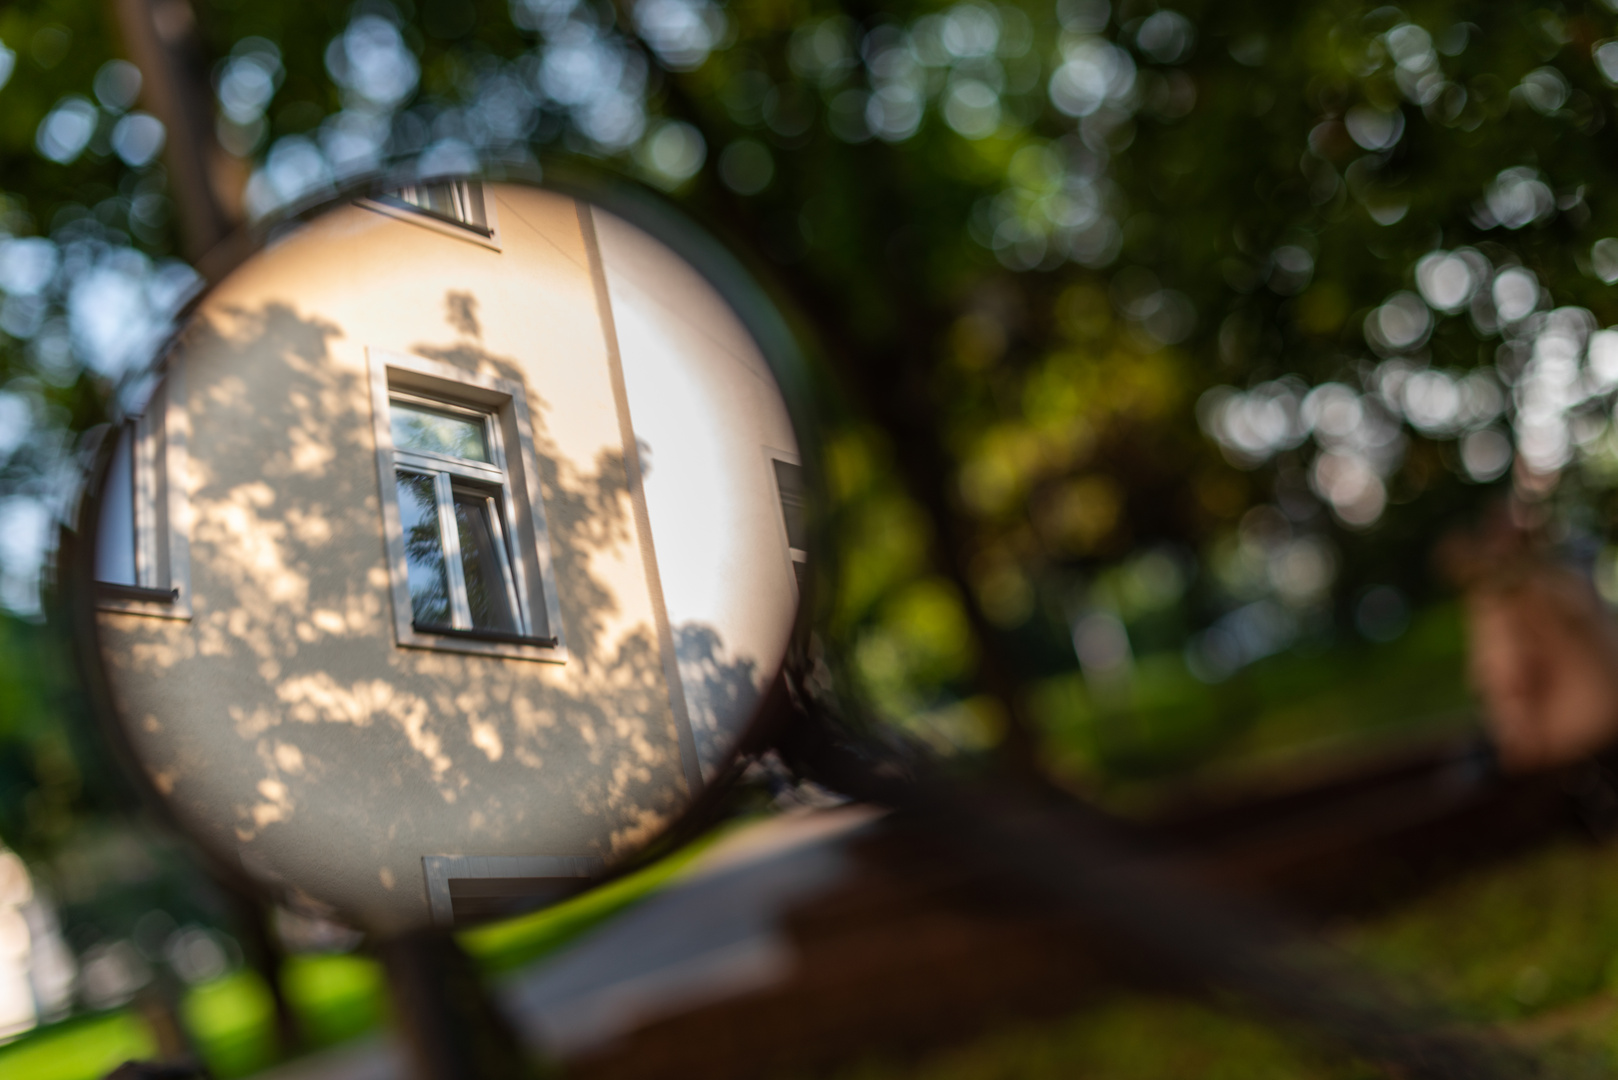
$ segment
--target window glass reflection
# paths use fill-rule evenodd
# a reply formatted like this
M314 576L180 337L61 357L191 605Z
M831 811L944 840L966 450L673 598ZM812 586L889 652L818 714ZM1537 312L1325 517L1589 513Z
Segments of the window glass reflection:
M409 205L433 215L467 226L476 231L488 233L487 213L481 184L467 181L443 180L405 186L399 189L395 197Z
M138 584L135 550L133 459L133 428L127 426L119 433L106 486L103 492L97 528L95 577L97 581L133 586Z
M790 548L805 550L809 547L807 523L805 513L805 481L802 467L779 459L772 460Z
M417 625L450 627L452 620L434 480L431 476L402 472L397 473L398 501L403 532L413 619Z
M454 509L457 523L468 603L474 628L510 632L517 630L508 598L503 553L491 526L493 511L489 497L474 492L457 490L454 495Z
M390 406L392 435L396 449L437 454L486 463L491 461L483 421L394 400Z

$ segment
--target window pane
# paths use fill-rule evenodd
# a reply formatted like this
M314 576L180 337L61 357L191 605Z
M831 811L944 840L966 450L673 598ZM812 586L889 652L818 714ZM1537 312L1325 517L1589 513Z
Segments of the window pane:
M482 184L475 182L462 182L459 186L459 195L462 205L463 215L462 219L468 224L487 231L488 227L488 218L485 206Z
M397 449L440 454L485 463L490 461L483 421L401 402L390 402L392 436Z
M455 196L455 189L453 183L440 182L420 184L413 189L416 195L416 203L423 208L446 217L461 219Z
M119 432L106 487L103 493L97 525L96 579L103 582L134 586L138 584L135 554L133 426L126 426Z
M434 481L431 476L400 472L397 476L399 510L403 529L413 621L419 625L450 627L452 621Z
M397 194L400 200L433 214L487 231L487 220L481 185L474 182L462 181L434 181L401 188Z
M517 630L508 598L503 553L497 545L490 522L490 510L487 497L475 492L457 490L453 495L469 606L474 628L512 632Z
M772 459L790 548L804 550L808 548L807 524L805 518L805 487L802 467L779 459Z

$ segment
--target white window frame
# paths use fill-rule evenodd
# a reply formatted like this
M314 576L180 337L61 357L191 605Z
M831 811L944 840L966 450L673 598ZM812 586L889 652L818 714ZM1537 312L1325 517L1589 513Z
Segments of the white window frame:
M428 182L448 183L459 189L458 201L470 202L470 188L477 186L481 195L485 221L481 227L473 222L458 220L423 208L397 194L382 193L377 196L358 200L358 205L377 212L448 236L478 244L496 251L502 249L493 193L478 180L454 179ZM419 186L401 184L401 189Z
M552 662L566 662L567 656L525 392L521 383L472 373L435 361L371 347L368 353L385 549L393 602L396 641L399 646ZM449 488L456 476L500 492L492 525L505 552L509 598L519 630L513 633L472 629L459 559L458 533L452 515ZM418 627L414 620L396 476L401 471L433 474L439 490L440 534L445 547L454 626L449 628ZM483 420L492 462L487 465L452 457L396 449L392 440L391 405L395 399Z
M192 617L188 537L190 516L186 477L187 447L189 424L184 408L183 365L178 356L171 356L142 413L126 422L126 426L109 428L106 438L117 441L130 431L132 439L131 507L136 581L132 583L96 582L96 607L103 611L186 620ZM109 475L97 497L105 504L106 487L117 480ZM97 543L99 548L101 529L97 525Z

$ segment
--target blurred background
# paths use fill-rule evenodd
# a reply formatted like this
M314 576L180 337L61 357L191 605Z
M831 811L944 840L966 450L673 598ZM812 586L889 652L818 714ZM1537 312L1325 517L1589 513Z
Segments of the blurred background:
M1618 431L1618 200L1618 13L1604 2L1226 3L1083 0L887 4L686 0L360 0L352 5L205 0L13 0L0 13L0 1020L0 1072L10 1080L96 1078L122 1060L185 1044L223 1078L315 1054L339 1075L387 1075L389 1005L362 935L229 894L135 800L91 718L56 598L52 551L73 510L86 444L203 281L224 239L400 160L443 172L582 161L654 188L741 255L806 342L822 447L817 640L853 713L884 736L972 769L1010 754L1114 813L1146 816L1195 792L1253 790L1365 754L1481 730L1451 538L1509 512L1542 554L1618 605ZM1325 929L1337 948L1559 1062L1557 1076L1618 1074L1618 864L1601 845L1561 836ZM899 1049L856 1039L814 1068L847 1076L1356 1076L1366 1068L1242 1014L1099 984L1092 996L950 1024ZM462 935L490 980L541 969L682 880L707 846L816 798L762 763L733 795L719 837L562 907Z

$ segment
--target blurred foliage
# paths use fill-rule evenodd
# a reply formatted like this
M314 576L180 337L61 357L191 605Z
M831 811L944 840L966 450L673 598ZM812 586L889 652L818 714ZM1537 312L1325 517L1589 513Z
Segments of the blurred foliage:
M268 988L257 974L243 969L190 989L179 1009L189 1035L213 1075L222 1078L251 1075L278 1061L272 1004ZM43 1028L0 1050L0 1064L9 1080L97 1080L123 1061L151 1057L155 1042L136 1010L124 1009L76 1019ZM282 976L310 1050L327 1047L375 1030L383 1018L385 1006L381 968L376 962L352 956L311 955L292 958Z
M1264 658L1396 635L1412 611L1443 598L1428 552L1440 530L1469 518L1512 481L1542 498L1552 533L1588 560L1603 544L1616 454L1605 409L1618 377L1618 342L1595 332L1618 316L1607 280L1618 280L1618 213L1602 200L1608 157L1598 150L1618 71L1612 12L1600 4L1178 5L1090 0L849 8L798 2L723 8L704 0L359 3L348 9L197 0L194 19L216 105L214 181L224 203L256 219L391 163L437 169L584 154L661 188L740 251L822 351L828 566L836 583L823 623L867 698L900 723L972 700L986 624L1026 678L1071 673L1094 644L1085 678L1222 684ZM64 0L11 6L0 23L10 71L0 148L6 167L0 353L30 435L13 449L11 493L59 507L70 434L91 425L140 351L110 313L134 311L153 324L192 287L176 262L178 208L134 94L121 91L106 20ZM984 747L983 725L966 725L962 750Z
M1431 735L1465 728L1473 722L1470 695L1456 675L1466 660L1460 608L1452 602L1426 608L1397 641L1356 643L1260 659L1212 688L1191 677L1170 653L1141 660L1135 678L1120 686L1092 685L1076 674L1054 676L1036 685L1036 712L1045 725L1047 758L1054 773L1090 790L1107 793L1116 805L1151 804L1153 782L1195 769L1205 778L1232 781L1253 770L1278 772L1290 758L1317 756L1376 736Z
M58 1025L4 1051L8 1078L19 1080L98 1080L123 1061L150 1057L156 1047L148 1028L131 1014L119 1013L111 1015L83 1018Z
M1618 1002L1618 869L1606 849L1569 845L1531 855L1448 886L1404 908L1335 930L1331 937L1343 951L1443 1002L1463 1021L1499 1024L1507 1037L1538 1049L1558 1078L1611 1076L1618 1071L1618 1044L1611 1033ZM1094 1004L1068 1020L1003 1027L909 1063L872 1060L834 1074L852 1080L887 1080L891 1078L1124 1076L1139 1078L1202 1076L1355 1078L1374 1074L1361 1065L1332 1058L1309 1040L1201 1005L1125 993ZM294 957L286 980L296 1011L314 1046L328 1045L375 1027L384 1007L376 963L351 956ZM191 991L184 1008L211 1068L220 1076L245 1075L267 1062L271 1020L265 990L252 974L236 973ZM44 1080L88 1080L149 1043L142 1027L126 1012L61 1024L0 1052L5 1075ZM553 910L471 934L469 944L490 971L505 971L563 943L597 899L593 893ZM543 935L548 945L537 952L531 941Z
M0 837L26 857L49 852L76 825L76 815L94 796L86 792L79 759L84 749L82 736L74 746L75 727L64 713L71 708L72 665L61 638L14 619L0 620L0 735Z
M640 871L537 912L461 932L460 941L486 974L497 978L543 958L676 879L727 830L721 830ZM308 1051L330 1046L375 1030L388 1012L381 964L360 955L333 954L291 955L281 969L282 984ZM255 971L237 970L192 987L182 999L179 1013L213 1075L223 1078L249 1075L277 1061L273 1004L263 979ZM67 1022L38 1031L13 1046L0 1048L0 1074L40 1080L92 1080L125 1058L149 1052L150 1038L131 1010Z
M201 85L213 94L211 177L227 210L260 221L386 165L446 170L583 156L656 187L736 249L807 337L822 421L822 630L870 711L945 753L992 751L1013 719L980 678L991 653L1030 687L1047 763L1065 780L1130 804L1139 782L1364 736L1456 724L1467 708L1460 615L1431 558L1434 541L1513 489L1610 599L1618 600L1618 550L1609 545L1618 453L1609 410L1618 378L1618 203L1618 160L1606 150L1618 71L1614 10L1598 0L1301 4L1062 0L867 5L795 0L721 6L706 0L360 0L350 6L193 0ZM17 0L0 11L0 599L31 619L54 518L70 515L83 440L132 391L128 376L198 282L179 254L184 216L161 155L163 139L102 3ZM0 622L0 839L26 853L62 902L77 950L224 920L171 851L121 815L106 760L76 732L83 707L60 640L24 621Z
M536 912L469 929L457 935L463 948L491 975L503 974L534 962L676 880L703 852L730 830L722 826L646 867Z

